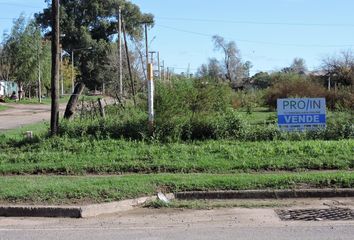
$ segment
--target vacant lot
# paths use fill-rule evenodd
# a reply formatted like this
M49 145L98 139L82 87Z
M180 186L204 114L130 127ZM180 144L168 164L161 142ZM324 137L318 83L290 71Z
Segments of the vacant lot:
M82 122L86 124L87 130L95 133L91 135L78 133L79 136L71 136L64 133L61 137L47 138L48 124L42 123L7 132L0 137L0 185L0 201L14 203L69 204L93 202L106 202L155 194L157 191L170 192L196 190L280 189L307 188L354 188L354 140L350 138L338 140L307 140L300 135L293 140L251 141L232 139L163 142L152 138L143 140L115 139L102 135L103 120L89 115L88 120L69 122L67 126L75 132ZM274 124L275 113L261 110L250 114L241 111L237 113L252 126L246 129L261 128L269 124ZM24 139L23 131L32 130L36 136L31 140ZM340 113L332 113L329 118L341 120ZM129 129L139 134L139 127ZM99 125L93 127L90 118ZM350 119L347 113L343 113L343 118ZM116 128L105 128L114 133ZM131 115L127 114L126 119L132 119ZM263 134L262 130L254 134Z

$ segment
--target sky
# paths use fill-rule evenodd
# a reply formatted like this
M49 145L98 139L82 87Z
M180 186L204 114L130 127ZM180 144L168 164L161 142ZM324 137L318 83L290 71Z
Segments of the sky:
M354 0L219 0L215 1L207 0L130 0L140 7L143 12L154 13L156 24L149 32L150 44L150 50L159 51L160 55L166 66L174 68L175 72L186 72L189 65L191 72L196 71L199 66L214 57L221 59L222 55L213 49L212 36L217 34L223 37L228 41L235 41L240 51L243 60L252 62L253 66L251 73L277 70L289 66L294 58L299 57L304 58L309 69L314 70L319 68L322 59L354 48L354 20L352 13L354 6ZM11 29L12 18L16 18L23 12L27 17L39 11L46 5L43 0L0 0L0 32Z

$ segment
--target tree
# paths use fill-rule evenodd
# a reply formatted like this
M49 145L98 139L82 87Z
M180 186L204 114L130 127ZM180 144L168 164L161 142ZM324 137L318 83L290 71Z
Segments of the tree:
M221 66L219 61L215 58L210 58L208 64L208 76L213 79L217 80L222 79L222 74L223 76L222 70L222 66Z
M100 77L101 81L105 84L107 88L114 97L119 91L119 80L118 76L119 71L118 62L119 58L118 57L118 49L117 44L112 43L110 52L108 53L107 60L103 66L105 70L103 75ZM140 49L136 49L129 52L129 56L131 63L133 79L144 79L144 75L143 71L146 70L142 68L140 53ZM123 79L129 79L129 75L127 59L126 53L127 52L123 51L122 56L123 69L122 73L123 75ZM131 81L123 81L123 88L125 93L131 93ZM140 84L135 81L134 82L135 86Z
M125 0L88 0L84 1L70 0L62 0L60 12L61 16L61 29L65 36L61 39L64 50L71 54L73 50L92 47L92 51L81 51L75 52L75 64L79 66L80 72L78 80L85 83L87 87L93 89L102 85L102 77L105 77L103 65L107 64L107 56L111 49L111 43L115 40L114 36L117 32L118 22L118 9L121 8L125 26L128 34L136 38L141 39L143 34L141 22L148 22L151 27L153 24L153 16L150 14L143 14L137 5ZM50 1L46 0L48 4L48 8L44 9L42 13L36 14L36 20L41 25L42 29L50 33L51 12Z
M329 57L322 60L322 64L321 68L322 70L325 74L328 79L329 77L331 81L330 81L332 85L337 85L339 84L345 86L352 86L354 82L354 56L352 51L343 51L337 56Z
M249 76L250 70L252 66L251 62L247 61L248 62L244 63L242 61L240 52L235 42L233 41L228 42L222 37L215 35L213 38L215 50L220 50L224 53L223 66L224 77L233 84L234 87L239 87L249 80Z
M8 63L6 58L6 54L2 46L0 46L0 79L3 80L9 80L10 76L10 67L9 63Z
M282 72L287 73L305 74L306 74L307 70L306 64L304 59L302 58L295 58L290 66L282 69Z
M61 63L61 71L64 88L64 92L71 92L72 90L72 80L73 76L75 80L76 77L79 73L79 71L77 67L74 67L74 71L72 71L72 66L68 58L64 58L62 62ZM73 75L74 73L74 77Z
M2 53L2 74L6 76L6 80L11 80L17 82L20 89L22 89L30 95L38 88L39 71L45 83L50 80L50 59L50 44L46 41L44 41L38 27L34 21L28 21L21 15L14 23L13 27L10 33L5 35L4 37Z
M244 76L244 67L241 59L240 52L236 45L237 44L233 41L227 42L223 37L216 35L213 38L214 45L216 50L220 50L223 52L224 58L223 63L224 67L224 71L225 77L228 81L233 82L241 82Z
M253 86L258 89L264 89L269 87L270 85L271 87L271 79L272 79L270 75L266 72L259 72L252 77L250 81L252 85Z
M200 78L205 78L209 76L208 64L207 66L207 64L203 64L198 68L197 75Z

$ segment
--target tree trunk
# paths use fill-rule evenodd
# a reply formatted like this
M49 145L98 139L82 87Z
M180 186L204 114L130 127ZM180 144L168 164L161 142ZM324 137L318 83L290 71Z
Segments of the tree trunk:
M78 83L75 88L73 93L71 96L66 108L65 115L64 113L64 118L70 120L74 115L76 111L76 109L80 95L81 95L85 87L86 86L82 83Z
M101 98L99 98L98 101L99 108L100 114L100 115L104 120L105 118L105 111L103 103Z

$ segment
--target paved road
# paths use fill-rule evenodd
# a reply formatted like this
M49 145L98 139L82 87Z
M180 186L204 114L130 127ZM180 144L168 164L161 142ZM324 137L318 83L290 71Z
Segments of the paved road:
M32 104L34 105L26 104L25 105L19 104L5 104L11 108L4 111L0 111L0 132L6 130L13 129L21 127L25 125L37 123L46 120L46 121L50 120L50 105L42 105L38 104L38 105ZM65 108L65 105L60 105L60 109L62 112Z
M27 240L56 239L77 240L81 239L90 240L119 240L136 239L163 240L172 239L191 240L195 239L220 240L229 239L256 240L260 239L279 240L292 240L296 239L303 240L352 240L354 235L354 221L340 222L280 222L273 209L237 209L205 210L161 210L139 209L122 214L91 219L28 219L0 218L0 240L20 239Z

